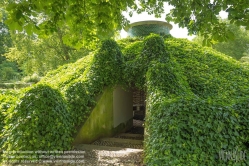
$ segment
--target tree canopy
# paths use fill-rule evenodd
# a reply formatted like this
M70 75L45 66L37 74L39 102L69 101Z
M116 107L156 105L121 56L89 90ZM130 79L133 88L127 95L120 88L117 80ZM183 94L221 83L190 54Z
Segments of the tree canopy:
M8 80L13 80L19 77L20 71L19 71L17 66L16 63L15 63L8 61L4 55L6 53L7 53L9 48L13 45L10 33L9 32L8 26L5 24L4 25L4 20L6 20L6 14L5 10L3 10L2 6L0 6L0 82ZM1 5L1 1L0 4Z
M96 41L108 37L113 36L116 30L119 30L128 24L128 20L122 14L123 11L129 11L130 15L134 12L140 13L145 12L153 14L157 17L161 17L164 12L164 7L166 3L174 7L166 16L166 21L172 21L179 24L180 27L187 27L190 34L201 34L205 37L206 41L217 40L222 41L233 37L233 33L227 29L226 24L219 22L219 12L224 11L228 12L228 20L239 26L244 26L249 30L249 4L247 0L162 0L138 0L140 1L126 0L121 1L117 0L93 0L89 1L85 0L81 1L66 0L62 1L52 0L32 0L28 1L24 0L15 1L11 0L5 0L5 1L9 15L7 22L10 28L20 30L20 31L25 30L29 35L33 32L42 36L57 31L59 27L66 25L70 32L67 36L64 36L63 40L67 43L78 47L83 44L90 45Z
M39 74L41 76L45 75L48 71L56 68L61 65L68 63L73 62L80 58L84 56L89 52L87 49L83 49L77 50L65 45L61 40L62 36L66 33L60 31L60 33L56 33L52 34L45 38L39 39L35 35L29 36L23 33L11 33L12 38L13 46L9 48L8 52L4 54L6 58L18 64L19 68L23 70L23 74L27 75L31 75L35 73Z
M235 34L235 36L234 40L232 40L220 42L211 41L211 47L217 50L218 51L230 56L236 59L236 60L240 60L242 57L247 56L249 55L249 44L248 46L249 40L249 31L245 30L245 28L244 27L240 27L233 24L228 24L230 23L226 20L220 20L223 22L227 24L227 28ZM201 44L203 43L203 36L198 36L194 38L193 41L198 43Z
M0 1L0 81L14 81L19 80L21 76L37 74L41 76L45 75L48 71L56 68L60 65L67 63L73 62L87 54L89 50L81 46L80 45L81 49L76 49L65 44L63 38L71 32L67 30L67 26L58 27L56 32L49 33L42 38L38 38L36 34L32 32L29 36L26 30L19 32L15 30L11 30L5 22L8 17L9 19L9 12L6 11L6 5L8 4L3 4L3 1Z

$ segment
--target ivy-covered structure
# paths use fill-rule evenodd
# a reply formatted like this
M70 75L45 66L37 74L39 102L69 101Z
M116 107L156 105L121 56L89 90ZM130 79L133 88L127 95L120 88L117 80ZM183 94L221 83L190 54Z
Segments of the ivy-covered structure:
M184 39L164 38L158 35L152 34L144 38L127 38L116 42L112 40L103 41L101 47L94 52L72 64L65 65L49 73L36 85L30 88L24 89L16 94L15 92L1 93L0 98L1 117L0 126L3 132L0 136L2 150L56 150L68 150L74 141L78 129L91 115L96 107L104 94L108 95L108 88L120 87L127 89L134 87L146 91L147 100L146 127L145 152L145 165L233 165L239 160L230 160L224 156L220 156L220 151L231 152L235 150L239 152L248 150L249 144L249 107L248 103L249 91L249 67L233 59L210 48L203 47ZM238 161L242 165L249 164L248 158ZM51 121L50 116L54 119L58 126ZM47 131L54 131L45 137ZM84 135L84 130L80 132Z

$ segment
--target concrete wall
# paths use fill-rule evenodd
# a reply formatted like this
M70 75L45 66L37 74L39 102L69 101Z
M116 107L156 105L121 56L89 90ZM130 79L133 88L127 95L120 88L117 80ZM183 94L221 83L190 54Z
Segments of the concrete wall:
M126 91L122 89L122 88L118 86L114 91L113 94L113 110L114 124L113 122L114 127L116 127L121 123L125 123L129 120L133 118L133 94L131 90L130 91Z
M118 87L113 90L112 88L107 88L100 97L97 102L97 104L86 121L82 126L78 132L73 143L74 145L82 143L91 143L96 140L102 137L109 137L121 132L127 130L132 127L133 110L132 109L132 92L125 91L120 87Z
M90 143L101 137L105 137L112 136L113 122L113 89L111 88L107 88L103 93L98 101L96 106L95 107L92 111L89 117L79 131L77 135L73 144L86 143Z

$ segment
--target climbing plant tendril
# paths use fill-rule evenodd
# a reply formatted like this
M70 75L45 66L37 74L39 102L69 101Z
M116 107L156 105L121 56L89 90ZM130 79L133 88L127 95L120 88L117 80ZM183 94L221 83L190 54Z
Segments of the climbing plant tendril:
M7 150L30 149L34 147L46 150L50 148L68 150L77 127L85 122L96 103L97 98L105 88L121 85L125 88L134 87L145 90L147 94L146 132L144 162L149 165L234 165L236 160L221 160L218 153L222 150L229 151L246 151L249 147L249 107L249 68L227 56L211 49L194 44L186 40L169 37L164 38L158 35L152 34L146 37L136 38L129 38L118 41L108 40L103 41L98 49L94 52L72 64L67 64L49 73L35 86L20 91L16 97L14 93L7 93L1 92L0 98L1 104L1 111L0 118L4 119L4 123L0 123L0 126L4 132L0 136L3 143L2 149ZM43 144L35 144L39 140L42 133L36 131L56 131L49 119L43 122L41 116L37 116L37 121L32 119L28 124L27 114L37 115L43 113L49 102L50 115L61 117L61 127L60 132L68 133L64 139L58 139L51 135L44 138ZM238 165L249 165L249 159L239 161ZM24 133L30 130L36 135L19 135L20 131ZM15 139L24 139L24 141L16 141L15 147L9 143ZM34 144L26 143L27 139L31 140ZM16 126L16 132L12 132L14 128L8 126ZM20 116L23 122L16 120ZM48 124L49 128L43 128ZM58 140L57 145L54 139ZM31 109L26 110L27 106Z

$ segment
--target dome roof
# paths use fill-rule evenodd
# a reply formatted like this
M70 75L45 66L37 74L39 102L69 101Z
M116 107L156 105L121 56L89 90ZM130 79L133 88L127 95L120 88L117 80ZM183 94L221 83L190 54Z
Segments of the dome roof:
M141 21L132 23L125 27L124 29L128 34L128 35L132 37L141 36L146 36L150 34L150 33L154 33L162 35L165 35L170 34L170 30L172 29L172 25L166 22L162 21L150 20L146 20L148 21Z

